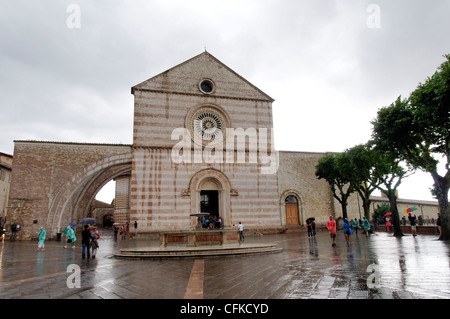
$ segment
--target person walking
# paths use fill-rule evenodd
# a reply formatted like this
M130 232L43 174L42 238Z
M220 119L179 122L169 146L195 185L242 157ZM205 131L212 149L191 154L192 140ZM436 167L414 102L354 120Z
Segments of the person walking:
M41 226L40 228L39 237L38 246L37 250L45 250L45 247L44 242L46 238L46 230L45 232L44 227Z
M313 237L312 225L312 221L309 217L306 221L306 222L308 237L309 238Z
M348 244L350 244L350 235L354 234L353 233L353 231L351 229L351 225L347 218L345 218L343 224L343 228L345 236L346 242Z
M65 242L64 247L64 248L68 248L66 247L67 243L69 230L70 226L67 226L64 230L62 234L62 237L64 244Z
M438 228L439 234L440 235L442 234L441 229L441 222L440 213L437 213L437 217L438 215L437 219L436 224Z
M328 219L326 226L329 231L331 239L332 245L333 247L336 246L335 240L336 238L336 222L330 214L329 219L329 221Z
M114 226L114 240L117 240L117 235L119 231L119 227L116 226L118 225Z
M138 225L136 220L134 223L134 231L135 237L137 234L137 229Z
M67 229L67 233L66 234L67 238L66 245L65 244L64 248L67 248L67 244L73 243L72 244L72 248L77 248L75 247L76 237L75 232L73 228L74 226L70 226L70 225L65 229Z
M411 213L408 213L408 217L411 227L411 231L413 236L415 237L416 235L416 215L412 216Z
M122 225L121 228L121 236L122 240L126 239L126 233L127 235L126 230L126 229L125 225Z
M386 221L385 225L387 233L388 232L390 231L390 227L392 227L392 225L390 221L390 217L388 215L385 220Z
M244 227L241 222L239 222L238 229L239 229L240 243L244 243Z
M369 237L369 233L371 229L369 220L364 216L363 219L363 225L366 235L366 237Z
M91 233L88 225L84 225L84 229L82 232L82 259L85 259L86 253L87 250L87 257L90 258L90 247Z
M361 228L359 223L356 217L352 222L352 226L356 235L358 234L358 228Z
M91 236L92 258L96 259L96 252L99 247L98 240L99 238L100 240L100 235L98 232L96 227L94 227Z

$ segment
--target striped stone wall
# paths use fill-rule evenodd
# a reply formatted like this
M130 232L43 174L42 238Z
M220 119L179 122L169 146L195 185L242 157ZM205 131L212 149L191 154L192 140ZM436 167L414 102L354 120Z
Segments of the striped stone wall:
M278 178L275 170L272 174L262 173L262 168L268 165L261 162L259 145L270 151L273 146L270 138L272 131L272 99L206 52L136 86L132 90L135 97L133 156L130 205L131 209L131 218L137 218L141 230L148 231L186 229L194 227L196 222L195 218L188 215L200 211L199 194L204 180L212 180L219 185L219 210L226 226L230 227L240 221L249 227L280 227L281 223L278 201ZM173 161L173 147L183 139L177 134L173 134L175 129L189 129L190 116L204 107L213 109L220 113L229 129L239 129L246 134L252 132L262 136L259 131L267 129L269 139L260 144L250 143L247 136L243 147L235 138L228 149L224 139L222 160L210 163L203 157L194 157L195 150L200 150L200 154L204 154L192 140L192 135L187 140L190 159L179 162ZM203 79L209 79L214 85L212 94L206 94L198 87ZM226 150L230 150L233 160L226 156ZM239 162L238 155L243 153L244 157Z

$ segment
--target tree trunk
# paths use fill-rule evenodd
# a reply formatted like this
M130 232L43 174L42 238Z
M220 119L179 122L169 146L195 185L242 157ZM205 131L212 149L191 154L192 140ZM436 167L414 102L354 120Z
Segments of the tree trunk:
M341 203L343 218L343 219L347 218L347 200L344 201L344 199Z
M371 220L370 211L370 205L371 203L370 198L369 200L367 196L367 198L363 198L363 203L364 215L369 221Z
M441 222L441 232L439 240L450 240L450 212L448 202L448 193L450 186L446 179L438 175L437 172L431 172L431 174L435 183L435 189L439 205L440 218Z
M405 235L401 232L401 228L399 214L396 201L397 199L396 194L395 196L395 191L390 190L385 194L388 196L390 204L391 213L392 213L391 217L394 230L394 236L397 237L401 237Z

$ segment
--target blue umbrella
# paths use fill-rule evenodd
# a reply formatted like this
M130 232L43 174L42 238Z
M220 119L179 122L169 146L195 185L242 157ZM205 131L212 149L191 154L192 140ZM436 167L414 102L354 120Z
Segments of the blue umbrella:
M69 226L76 226L78 224L72 223L70 223Z

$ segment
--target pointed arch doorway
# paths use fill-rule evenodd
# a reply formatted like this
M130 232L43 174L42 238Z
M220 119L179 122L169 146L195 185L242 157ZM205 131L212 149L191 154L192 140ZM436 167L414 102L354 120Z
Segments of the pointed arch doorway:
M206 179L201 183L199 187L200 195L200 211L207 213L214 217L221 217L219 206L219 193L221 190L221 186L219 182L215 179Z
M202 212L207 212L214 216L222 218L223 226L231 226L230 183L227 177L220 171L213 169L206 169L196 173L192 178L190 184L191 206L191 213Z

